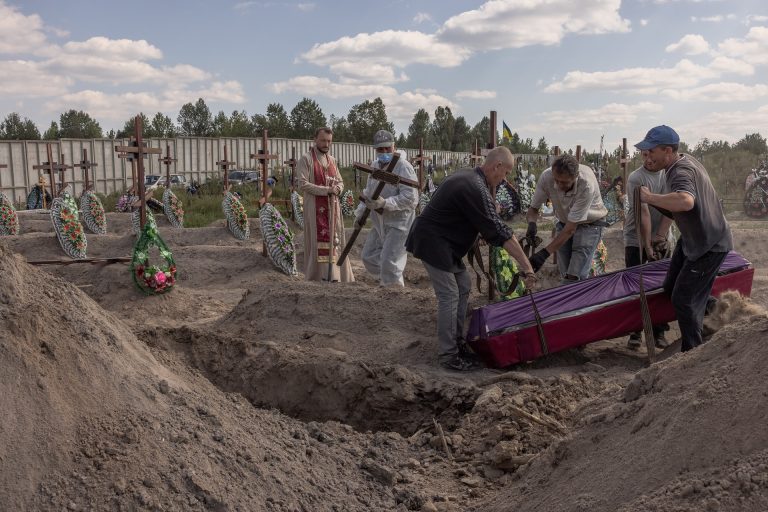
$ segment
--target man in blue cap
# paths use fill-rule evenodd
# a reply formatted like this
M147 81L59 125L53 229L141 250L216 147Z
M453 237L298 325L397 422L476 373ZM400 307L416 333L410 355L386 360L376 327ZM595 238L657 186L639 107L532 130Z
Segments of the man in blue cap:
M681 351L688 351L702 344L703 319L719 267L733 246L731 233L718 196L703 165L689 155L678 153L680 138L670 126L662 125L651 129L643 140L635 145L642 153L645 168L651 172L666 171L664 187L662 193L654 194L646 186L640 187L640 201L654 207L675 221L681 234L680 240L674 250L664 285L665 292L669 294L676 313L682 340ZM666 233L654 233L656 240L664 237Z

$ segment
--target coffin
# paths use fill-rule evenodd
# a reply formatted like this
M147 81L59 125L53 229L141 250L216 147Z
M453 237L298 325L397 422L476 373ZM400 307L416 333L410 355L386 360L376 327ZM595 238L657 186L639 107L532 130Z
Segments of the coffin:
M534 293L533 298L540 314L548 352L553 353L594 342L626 335L643 329L639 293L639 280L641 271L651 317L654 324L675 321L675 313L669 298L663 291L662 285L671 260L666 259L602 275L582 281ZM530 295L511 300L492 304L472 310L467 339L472 347L485 361L488 366L498 368L533 360L546 354L540 338ZM749 261L733 250L726 257L721 266L713 287L712 295L717 296L729 289L750 297L754 271Z

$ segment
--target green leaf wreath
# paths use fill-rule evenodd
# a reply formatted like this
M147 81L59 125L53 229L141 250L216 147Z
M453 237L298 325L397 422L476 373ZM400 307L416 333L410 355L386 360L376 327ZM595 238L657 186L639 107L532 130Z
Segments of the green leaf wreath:
M70 201L65 197L59 197L54 199L51 205L50 213L55 232L62 248L67 255L74 259L82 259L86 257L87 241L83 227L79 220L78 211L76 207L72 207L74 200L69 196Z
M132 227L133 233L137 235L141 233L140 220L140 207L132 211L131 217ZM151 224L156 230L157 228L156 220L151 210L148 207L146 210L146 221L145 226Z
M83 224L93 233L98 234L106 234L107 231L105 210L99 198L94 192L89 190L84 192L80 199L80 206L82 213Z
M183 204L177 197L170 188L166 188L163 194L162 198L164 213L173 227L178 228L183 228L184 213Z
M602 239L601 239L598 244L594 253L589 275L593 277L599 275L606 273L607 252L607 248Z
M355 211L356 203L354 196L351 190L347 189L340 197L340 203L342 215L349 217L353 216Z
M246 210L239 199L232 192L226 192L225 198L222 202L222 207L227 221L227 225L229 229L237 239L242 240L248 239L250 235L249 223Z
M294 190L291 194L291 199L292 209L294 213L294 219L301 229L304 229L303 204L303 198L298 192Z
M176 281L176 265L171 252L159 234L155 225L146 223L133 249L130 269L135 283L140 290L149 295L154 295L166 293L172 289ZM157 248L163 263L150 262L150 252L153 247Z
M19 233L19 222L17 213L13 204L7 197L6 195L0 192L0 236L15 235Z
M500 296L500 300L507 300L522 296L526 289L522 277L518 276L517 281L515 278L519 271L516 263L503 247L491 246L491 267L494 271L496 286Z
M280 213L272 204L266 203L261 209L259 215L259 220L263 238L267 247L267 252L271 260L280 270L289 275L297 275L296 255L296 251L294 243L294 236Z

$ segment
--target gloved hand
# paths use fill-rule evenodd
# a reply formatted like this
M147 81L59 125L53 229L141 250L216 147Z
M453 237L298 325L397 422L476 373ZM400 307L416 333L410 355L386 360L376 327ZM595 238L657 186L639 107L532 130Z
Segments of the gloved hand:
M545 247L531 256L529 260L532 266L534 272L538 272L550 255L549 251Z
M380 197L376 199L366 199L365 202L367 208L372 211L382 209L386 202L384 198Z
M532 240L536 237L537 233L537 223L535 222L528 222L528 227L525 235L527 239Z

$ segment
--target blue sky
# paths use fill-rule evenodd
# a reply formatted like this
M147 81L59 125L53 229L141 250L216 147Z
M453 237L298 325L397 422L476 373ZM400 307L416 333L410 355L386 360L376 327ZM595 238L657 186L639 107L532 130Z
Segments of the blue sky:
M269 102L279 102L289 111L304 95L316 100L326 114L346 115L352 105L381 96L397 131L405 131L419 107L433 113L436 106L447 105L472 126L491 110L523 138L546 138L548 144L597 150L602 134L609 150L619 145L623 136L634 144L652 126L666 123L677 129L684 141L694 144L703 137L735 141L754 131L768 137L768 3L763 0L498 0L488 1L452 0L306 0L294 1L134 0L130 2L70 0L0 0L0 117L14 111L35 121L42 131L64 111L73 108L89 112L107 130L121 128L125 120L142 110L151 117L158 110L175 120L181 105L202 96L212 111L264 113Z

